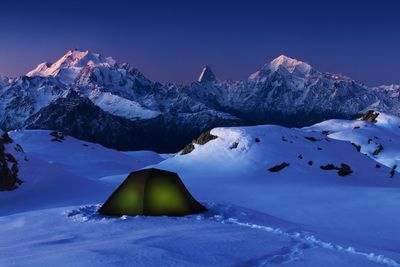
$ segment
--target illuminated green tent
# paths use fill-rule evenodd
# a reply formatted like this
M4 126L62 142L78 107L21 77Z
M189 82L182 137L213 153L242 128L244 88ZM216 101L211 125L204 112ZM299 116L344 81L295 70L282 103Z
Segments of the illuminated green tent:
M133 216L137 215L160 216L164 215L171 216L181 216L198 213L205 212L206 208L194 199L176 173L158 169L150 168L131 173L125 180L108 199L99 210L99 213L106 215L114 216L129 215Z

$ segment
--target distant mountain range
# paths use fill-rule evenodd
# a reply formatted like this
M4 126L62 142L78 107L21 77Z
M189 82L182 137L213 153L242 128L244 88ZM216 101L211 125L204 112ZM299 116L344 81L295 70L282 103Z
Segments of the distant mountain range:
M281 125L298 127L308 125L331 118L352 118L369 109L375 109L392 114L400 114L400 86L396 85L375 87L370 87L344 76L319 72L306 63L282 55L267 64L244 81L220 81L208 66L204 67L197 81L187 85L163 84L149 80L140 71L126 63L120 64L111 58L87 51L71 50L54 63L42 63L24 76L17 78L0 77L0 129L7 130L25 128L58 130L75 137L85 140L100 143L108 147L124 150L148 149L160 152L176 152L205 130L219 126L250 125L272 123Z

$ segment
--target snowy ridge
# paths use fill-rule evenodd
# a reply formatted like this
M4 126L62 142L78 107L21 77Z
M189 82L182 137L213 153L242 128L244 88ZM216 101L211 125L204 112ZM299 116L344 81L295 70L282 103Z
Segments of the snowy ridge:
M267 66L271 71L277 71L282 68L293 74L295 72L300 73L304 75L308 74L311 72L312 68L310 65L304 62L291 58L288 57L284 55L281 55L269 63Z
M376 162L360 153L348 142L343 142L328 138L320 132L309 132L270 125L261 126L222 128L211 129L211 134L218 137L203 145L194 144L195 149L187 155L178 155L161 163L160 166L166 165L170 168L176 165L180 168L196 169L200 172L202 168L202 163L207 162L208 166L213 168L218 173L243 173L251 169L256 172L263 173L263 176L280 176L284 173L299 177L304 175L302 182L316 182L317 177L323 177L327 175L333 179L325 178L326 182L330 181L336 183L349 182L360 179L357 184L390 184L390 169L384 167L376 169ZM337 179L336 171L324 171L319 167L329 164L339 166L343 163L349 165L353 173L348 175L353 178L349 180ZM277 174L268 174L267 169L286 162L290 165ZM312 161L312 166L308 165L308 161ZM342 154L346 153L347 157L343 158ZM226 164L227 160L231 164ZM311 174L315 174L314 179Z
M114 59L110 58L103 58L100 54L92 53L88 51L70 50L66 54L53 64L45 62L40 64L33 70L27 73L27 77L39 76L43 77L50 76L59 76L60 80L66 83L72 83L84 67L102 66L107 67L113 67L116 63Z
M93 102L95 104L103 110L117 116L123 117L131 120L144 119L149 119L158 116L162 112L146 109L136 102L113 94L109 92L92 91L89 96L89 97Z
M303 77L310 75L313 70L313 68L307 63L288 57L284 55L281 55L269 63L265 65L258 71L250 75L248 79L254 80L258 80L263 79L265 75L270 75L275 72L281 73L285 75L292 75L296 76Z
M395 115L400 113L399 91L395 85L389 88L371 88L350 78L335 74L319 72L306 63L283 55L264 65L261 69L244 81L219 81L208 65L204 67L197 82L185 85L163 84L149 80L138 70L126 63L120 64L111 58L84 50L70 50L54 63L43 63L23 77L7 81L0 91L0 126L4 131L31 126L32 117L39 117L48 122L52 113L41 112L41 109L52 105L73 90L82 98L88 98L104 112L126 120L135 127L141 127L144 122L153 122L164 131L175 129L175 137L184 133L183 137L176 137L173 148L170 152L175 152L203 131L218 126L252 125L259 124L276 124L293 127L301 127L332 118L351 119L371 108ZM58 124L58 130L69 131L68 125L60 125L55 121L51 121L53 125ZM74 131L76 138L85 138L84 131ZM41 129L46 128L48 124L33 126ZM106 132L99 132L99 136L108 136ZM138 149L128 144L126 149ZM77 117L86 115L78 112ZM127 133L117 129L123 135ZM167 119L169 124L162 124ZM177 118L172 122L169 118ZM91 140L98 141L100 137Z
M394 84L390 84L392 85L384 85L376 87L376 89L379 89L391 91L396 91L400 90L400 85Z
M194 150L184 155L177 154L164 157L150 151L121 152L47 131L12 131L9 135L24 148L28 161L21 160L21 177L25 180L19 189L0 195L0 236L0 254L5 255L0 260L0 265L34 266L57 265L89 266L157 266L161 265L180 266L248 266L277 265L317 267L399 266L400 255L396 249L400 239L398 208L400 182L398 173L390 178L391 168L383 166L376 168L377 159L361 154L349 141L335 140L318 129L294 129L270 125L248 127L221 127L212 129L209 134L216 136L203 144L194 143ZM130 172L148 166L177 172L192 195L208 207L208 213L179 218L146 216L110 218L98 214L99 203L103 203ZM350 123L365 123L364 128L371 129L382 140L387 134L386 128L395 131L399 119L382 113L375 125L355 120ZM343 162L352 169L341 177L338 169L325 168L329 163L339 168ZM288 164L277 169L283 162ZM351 126L344 122L348 130Z
M274 71L276 71L280 68L282 67L286 69L291 73L292 73L297 70L303 73L307 73L311 71L312 67L308 64L301 61L295 60L297 59L290 58L284 55L281 55L275 59L269 64L269 68Z
M210 134L218 137L202 145L194 144L194 150L187 154L174 156L156 165L156 167L179 173L191 192L200 199L218 203L227 203L253 209L255 211L273 215L281 219L307 226L303 231L308 232L312 229L313 234L302 233L302 231L289 231L299 243L293 247L289 246L276 254L278 258L261 257L254 265L273 260L285 258L291 263L291 258L302 259L307 254L302 247L309 246L361 257L371 262L371 266L378 264L389 266L399 266L400 256L396 253L392 254L383 247L392 248L399 238L391 239L400 220L393 217L399 200L392 194L397 194L400 182L398 173L391 174L392 168L379 164L376 158L366 156L348 141L335 140L318 131L307 129L290 129L278 126L264 125L250 127L218 128L211 130ZM243 221L239 219L234 221L251 228L275 231L276 227L269 228L255 222ZM352 170L346 173L340 170L344 163ZM377 135L383 136L383 131L377 128ZM396 125L395 121L391 120L390 124ZM369 212L375 210L379 215ZM337 263L332 266L343 266ZM384 205L384 210L378 211Z
M329 137L335 139L349 141L359 147L361 153L364 153L378 162L390 168L400 165L400 144L399 140L400 136L400 121L399 117L389 115L384 113L380 113L375 123L359 120L350 121L348 120L329 120L304 129L306 130L320 132L326 132ZM400 170L395 167L396 172Z

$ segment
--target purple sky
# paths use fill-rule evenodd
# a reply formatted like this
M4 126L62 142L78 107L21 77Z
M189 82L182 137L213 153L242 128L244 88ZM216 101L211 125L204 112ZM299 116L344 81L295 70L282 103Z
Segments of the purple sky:
M121 62L128 62L143 72L148 78L164 82L170 81L183 83L195 81L203 65L210 65L219 79L243 79L269 61L282 54L308 62L318 70L341 73L370 85L400 83L400 1L366 1L350 4L345 1L219 1L124 1L116 0L103 2L97 1L32 1L4 0L0 7L0 74L11 76L22 75L43 61L54 61L63 55L67 50L75 48L87 49L112 57Z

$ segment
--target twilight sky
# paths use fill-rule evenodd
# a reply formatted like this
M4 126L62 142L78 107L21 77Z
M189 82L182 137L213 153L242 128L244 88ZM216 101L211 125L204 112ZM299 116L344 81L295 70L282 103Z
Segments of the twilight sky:
M65 1L36 1L2 0L0 6L0 74L11 76L20 76L44 61L55 61L68 50L75 48L88 49L114 58L120 62L128 62L139 69L150 79L183 83L195 81L204 63L210 65L219 79L243 79L269 61L282 54L308 62L318 70L341 73L370 85L400 83L400 1L391 0L361 1L321 1L251 1L216 1L203 0L195 1L82 1L71 0Z

